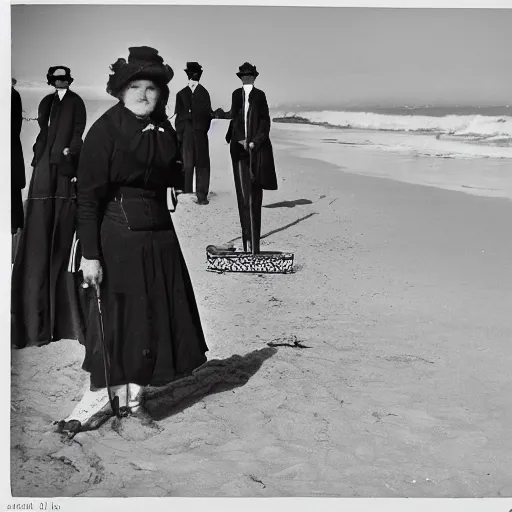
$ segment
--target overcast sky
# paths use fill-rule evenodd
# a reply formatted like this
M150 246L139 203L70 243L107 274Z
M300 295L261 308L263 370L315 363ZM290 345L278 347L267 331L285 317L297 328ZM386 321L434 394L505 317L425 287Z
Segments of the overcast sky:
M329 106L410 104L479 105L512 103L512 10L413 9L256 7L113 5L13 5L12 10L12 72L18 80L44 80L49 66L61 64L70 66L76 85L92 85L104 89L111 64L119 57L128 57L128 46L147 45L155 47L176 72L171 85L171 95L186 84L185 65L187 60L199 61L204 67L202 82L210 91L214 105L229 108L231 91L241 84L235 74L245 60L255 63L260 73L256 84L266 92L270 104Z

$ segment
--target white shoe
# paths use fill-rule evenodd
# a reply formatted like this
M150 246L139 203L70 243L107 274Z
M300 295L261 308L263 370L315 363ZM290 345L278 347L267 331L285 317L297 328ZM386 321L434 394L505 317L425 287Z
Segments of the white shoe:
M144 387L130 382L127 386L127 405L129 409L130 409L132 413L136 413L140 409Z
M103 388L96 391L86 390L82 398L68 417L64 420L65 422L76 421L80 422L83 427L96 415L102 413L106 414L112 412L111 409L107 388Z

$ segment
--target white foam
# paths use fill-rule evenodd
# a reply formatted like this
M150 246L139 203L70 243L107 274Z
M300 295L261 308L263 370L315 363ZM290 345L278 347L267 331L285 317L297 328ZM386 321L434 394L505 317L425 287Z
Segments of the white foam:
M311 123L340 128L350 128L368 130L414 132L432 132L442 134L446 134L463 137L498 138L512 141L512 117L506 116L458 115L448 115L439 117L418 115L400 115L380 114L369 112L328 111L299 111L294 113L286 112L275 113L277 117L300 117Z

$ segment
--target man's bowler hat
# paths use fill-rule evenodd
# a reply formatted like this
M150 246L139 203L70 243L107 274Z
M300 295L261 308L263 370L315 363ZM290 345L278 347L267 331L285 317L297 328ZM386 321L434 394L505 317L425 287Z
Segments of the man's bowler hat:
M239 78L243 76L253 76L256 78L259 74L255 66L247 62L246 62L241 66L239 68L239 72L236 73Z
M197 73L197 74L201 75L203 71L201 65L197 62L187 62L186 69L184 70L187 74L189 76Z

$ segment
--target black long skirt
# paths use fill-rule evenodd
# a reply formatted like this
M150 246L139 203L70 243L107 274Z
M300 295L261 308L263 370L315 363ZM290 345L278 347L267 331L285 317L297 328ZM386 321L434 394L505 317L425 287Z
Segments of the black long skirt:
M69 178L60 175L56 166L50 166L48 148L34 169L29 188L25 216L25 226L20 236L12 272L11 303L11 343L19 348L27 346L44 344L62 339L80 339L81 331L77 303L70 294L70 277L67 270L75 228L76 212L76 185L70 182Z
M102 223L101 233L104 279L101 287L102 311L105 339L110 361L110 385L119 385L129 383L158 386L163 385L189 373L206 362L205 353L208 349L205 341L191 280L174 230L160 231L130 231L121 212L116 213L111 207ZM98 388L105 387L104 362L97 315L89 314L85 343L86 353L83 369L91 373L91 385Z
M22 193L21 189L11 188L11 234L13 235L17 233L18 229L23 229L24 223L24 215L22 197Z

